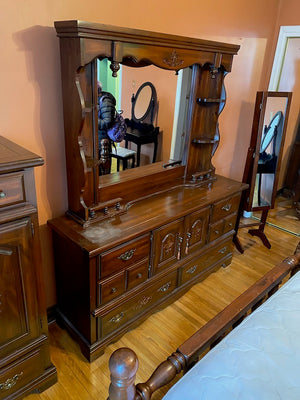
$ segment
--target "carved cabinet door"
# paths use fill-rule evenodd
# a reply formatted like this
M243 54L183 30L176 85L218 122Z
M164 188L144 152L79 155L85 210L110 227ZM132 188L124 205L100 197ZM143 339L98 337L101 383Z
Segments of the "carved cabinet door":
M152 247L153 265L154 273L158 272L164 268L166 268L174 263L181 258L182 246L183 238L184 220L180 219L169 224L165 225L158 229L153 232L153 249Z
M32 230L30 217L22 219L0 225L0 358L1 358L38 335L39 329L38 327L36 289L36 281L33 264L32 255Z
M185 218L184 231L183 252L182 257L191 253L199 249L205 245L208 228L209 218L209 214L210 208L206 208L199 211L197 211L189 215Z

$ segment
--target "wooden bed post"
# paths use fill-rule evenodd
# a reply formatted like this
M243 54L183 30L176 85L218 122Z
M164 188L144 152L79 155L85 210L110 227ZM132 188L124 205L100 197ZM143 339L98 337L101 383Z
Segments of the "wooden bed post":
M157 390L173 380L175 376L185 369L186 365L186 361L184 355L177 351L170 356L157 367L147 382L135 385L134 383L138 366L138 360L136 354L131 349L125 348L119 348L111 356L109 363L109 368L111 372L111 383L109 389L109 398L106 400L150 400L153 393Z
M109 387L109 396L108 400L136 400L141 398L136 396L135 380L136 374L138 367L138 360L136 354L131 349L125 348L120 348L115 351L111 356L109 362L109 367L111 374L111 383Z

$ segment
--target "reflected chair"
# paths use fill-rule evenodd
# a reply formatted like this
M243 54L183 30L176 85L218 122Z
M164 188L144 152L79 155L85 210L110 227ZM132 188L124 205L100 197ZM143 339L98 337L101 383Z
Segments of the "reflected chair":
M112 150L111 154L111 158L116 158L117 162L117 171L121 170L120 169L120 162L122 162L122 170L126 170L128 167L128 161L131 160L131 168L135 168L136 156L136 151L128 149L129 148L120 147L116 147Z

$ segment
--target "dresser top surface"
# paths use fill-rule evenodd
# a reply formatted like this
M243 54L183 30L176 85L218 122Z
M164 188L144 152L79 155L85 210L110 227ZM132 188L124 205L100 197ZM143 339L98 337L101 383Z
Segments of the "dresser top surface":
M0 135L0 174L7 172L35 166L43 165L44 161L41 157L24 148Z
M156 194L146 199L135 202L129 205L126 213L121 215L98 222L92 223L87 227L84 228L73 220L65 216L56 218L48 222L52 229L75 243L88 252L90 257L110 248L114 247L168 223L211 205L219 201L239 194L242 190L246 189L247 185L221 176L217 176L217 180L212 184L211 188L188 185L183 185L173 188L166 192Z

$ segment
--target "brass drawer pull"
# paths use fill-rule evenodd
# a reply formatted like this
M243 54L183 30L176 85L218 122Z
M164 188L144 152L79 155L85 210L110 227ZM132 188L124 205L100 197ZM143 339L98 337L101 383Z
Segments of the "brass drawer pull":
M4 383L0 383L0 390L8 390L12 388L17 382L20 376L21 377L23 374L23 372L20 373L15 375L11 378L8 378Z
M231 227L233 226L233 223L229 222L231 223L228 223L228 226Z
M113 287L111 290L111 293L116 293L117 292L117 288Z
M7 196L5 192L1 191L0 192L0 199L3 199L7 197L5 196Z
M232 205L230 204L226 204L226 205L222 207L222 210L226 211L226 212L230 210Z
M13 252L14 251L10 250L3 248L1 249L0 247L0 255L7 255L9 256L13 254Z
M133 256L136 250L137 249L132 249L128 251L127 251L119 256L118 259L120 259L124 261L126 261L130 260Z
M219 253L222 254L226 253L227 249L227 246L224 247L219 250Z
M180 260L181 258L181 244L182 246L183 239L180 235L178 238L177 249L177 260Z
M198 267L199 266L195 265L194 266L189 268L186 272L186 273L193 274L194 274Z
M122 312L118 314L110 319L109 322L115 323L119 323L124 316L124 313Z
M187 255L189 251L190 241L192 235L189 231L186 236L187 236L186 241L185 255L186 253Z
M165 292L170 288L171 284L171 282L168 282L168 283L159 288L158 291Z

